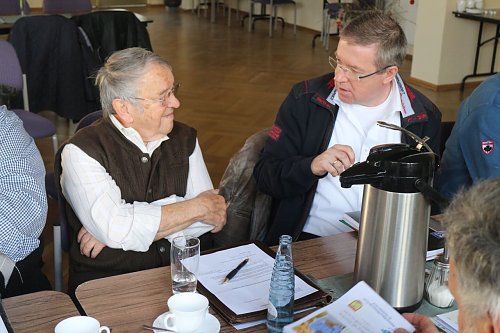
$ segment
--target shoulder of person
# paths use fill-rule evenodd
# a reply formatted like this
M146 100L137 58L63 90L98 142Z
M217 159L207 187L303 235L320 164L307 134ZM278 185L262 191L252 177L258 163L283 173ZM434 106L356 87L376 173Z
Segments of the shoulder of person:
M318 77L317 77L297 83L293 86L292 90L296 98L300 97L307 94L314 94L319 91L323 87L328 86L330 91L334 86L334 76L333 72L331 72Z

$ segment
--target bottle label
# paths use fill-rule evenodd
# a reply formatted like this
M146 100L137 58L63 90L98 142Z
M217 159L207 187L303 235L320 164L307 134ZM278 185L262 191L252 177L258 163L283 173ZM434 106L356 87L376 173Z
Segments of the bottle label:
M268 314L268 319L273 319L277 318L278 313L274 305L270 302L268 304L268 310L267 308Z

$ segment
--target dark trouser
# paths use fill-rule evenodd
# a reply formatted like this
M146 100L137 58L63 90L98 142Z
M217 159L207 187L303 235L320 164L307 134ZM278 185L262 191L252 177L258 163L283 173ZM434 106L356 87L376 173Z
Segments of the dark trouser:
M42 260L43 244L42 238L40 236L40 246L24 259L16 263L16 267L14 269L6 287L4 278L2 274L0 274L0 293L2 298L10 297L44 290L51 290L52 288L47 278L41 270L43 264Z

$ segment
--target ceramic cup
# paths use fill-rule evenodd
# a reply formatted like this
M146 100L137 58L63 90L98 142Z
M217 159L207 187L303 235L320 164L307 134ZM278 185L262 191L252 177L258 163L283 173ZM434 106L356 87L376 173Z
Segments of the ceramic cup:
M185 292L187 293L179 293L172 296L167 301L169 312L164 319L164 324L165 328L182 333L188 333L193 332L200 328L204 321L207 313L209 303L206 297L197 293Z
M55 333L101 333L103 332L110 333L110 329L106 326L100 326L99 321L92 317L86 316L74 316L63 320L56 325L55 329Z

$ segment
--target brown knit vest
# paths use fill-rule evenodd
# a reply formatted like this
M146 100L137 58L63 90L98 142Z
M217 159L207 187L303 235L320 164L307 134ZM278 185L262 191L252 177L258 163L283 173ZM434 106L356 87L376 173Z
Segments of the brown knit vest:
M185 195L189 168L189 157L194 150L196 141L196 131L184 124L175 121L172 132L168 135L169 139L165 141L156 149L151 157L147 154L142 153L139 148L126 139L110 121L102 119L92 125L78 131L68 142L76 145L105 168L120 189L124 200L129 203L136 201L149 203L175 194L181 197ZM88 280L146 269L168 265L170 243L164 239L153 242L147 252L124 251L119 249L104 248L96 258L92 259L80 254L79 245L76 240L78 232L82 226L69 204L66 204L67 217L71 230L69 291L73 291L76 286ZM61 147L56 158L56 180L61 176L62 170L60 160Z

